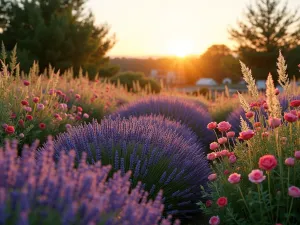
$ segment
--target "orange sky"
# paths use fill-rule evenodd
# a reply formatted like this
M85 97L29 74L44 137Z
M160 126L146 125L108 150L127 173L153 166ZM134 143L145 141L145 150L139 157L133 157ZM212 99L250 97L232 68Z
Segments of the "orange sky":
M108 55L113 56L122 56L141 57L171 55L200 54L207 49L210 45L223 43L232 46L228 38L227 28L231 25L235 25L237 20L241 18L246 5L255 0L89 0L87 6L92 10L95 15L97 23L108 23L111 27L111 31L116 34L117 39L117 43ZM300 5L300 0L288 0L291 9Z

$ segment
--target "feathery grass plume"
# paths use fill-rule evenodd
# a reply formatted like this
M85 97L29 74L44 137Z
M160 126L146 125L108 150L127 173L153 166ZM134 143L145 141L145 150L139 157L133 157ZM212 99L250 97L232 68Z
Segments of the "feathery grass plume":
M280 118L281 116L281 108L280 103L275 93L275 89L274 84L272 77L273 76L269 73L266 83L266 93L267 101L266 99L269 108L270 116L273 117Z
M1 57L4 63L4 65L7 57L7 55L4 43L3 42L2 40L1 51Z
M16 44L12 51L10 59L11 63L10 61L10 69L11 75L14 75L14 72L17 65L17 46Z
M248 90L250 93L252 97L258 97L259 94L258 93L257 87L255 81L255 79L253 78L251 70L241 61L240 60L242 75L243 73L243 78L248 85L247 86Z
M248 103L241 93L238 92L238 96L240 101L240 103L245 112L249 112L251 110L250 107L249 103Z
M227 85L225 85L225 95L228 99L230 96L229 89Z
M282 51L279 51L279 55L277 63L277 71L279 76L278 78L278 82L283 88L285 92L288 92L289 86L289 80L287 72L287 67L286 62L281 52Z
M240 116L241 127L241 131L245 131L249 129L247 122L244 120L242 116Z

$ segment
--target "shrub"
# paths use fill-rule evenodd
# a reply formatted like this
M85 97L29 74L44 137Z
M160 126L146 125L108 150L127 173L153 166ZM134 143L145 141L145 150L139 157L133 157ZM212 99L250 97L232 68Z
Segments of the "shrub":
M25 224L36 225L41 224L45 225L56 224L73 225L78 224L110 224L114 225L125 224L171 224L169 220L161 219L161 215L163 208L162 201L162 194L160 191L154 201L146 201L147 193L142 190L140 182L136 187L130 191L130 171L122 176L120 171L113 174L111 178L107 180L108 175L111 169L111 165L103 166L98 162L94 165L87 165L85 161L86 154L84 152L77 169L74 166L75 151L71 151L66 154L62 151L57 166L53 160L53 144L50 139L43 151L35 161L37 142L30 147L24 146L21 159L17 157L17 146L16 142L6 143L5 149L0 149L0 224L10 225L21 224ZM180 224L177 220L176 224Z
M210 220L210 224L239 224L243 225L262 224L268 225L281 224L300 224L299 210L300 206L300 166L299 162L300 156L300 141L299 143L300 129L299 123L300 115L299 110L300 100L295 100L289 95L280 102L278 98L271 75L269 75L266 84L266 101L268 104L268 110L262 113L258 114L261 109L260 102L255 102L249 106L240 95L241 104L247 113L248 121L255 130L249 128L246 121L241 120L241 127L242 131L239 134L239 141L234 146L225 151L218 147L218 143L214 143L216 152L211 153L207 156L212 162L214 174L209 176L209 185L211 192L207 192L205 196L210 199L205 204L199 203L201 208L207 215L211 216ZM289 83L285 64L280 55L278 66L279 80L285 91L289 91ZM247 67L244 71L250 92L254 95L259 95L255 91L255 81L252 76L250 71ZM259 117L259 123L255 120L255 116ZM288 110L282 115L282 110ZM213 129L216 124L210 124Z
M195 210L195 201L201 199L199 192L201 185L205 186L209 169L208 164L204 157L203 152L196 141L197 139L193 133L178 123L172 122L160 117L145 117L125 119L117 118L115 120L109 119L105 119L99 124L95 122L91 124L77 126L69 129L67 133L60 134L56 139L54 143L55 155L58 160L60 152L65 151L76 150L76 158L79 163L81 152L87 152L87 159L91 164L100 159L103 165L112 164L114 171L121 169L123 175L128 169L133 171L131 179L133 187L137 185L138 181L142 182L145 189L150 192L151 197L156 195L160 189L165 190L164 194L165 212L168 214L184 215ZM46 150L41 149L42 152Z
M119 84L126 86L128 90L131 90L135 92L138 91L135 85L139 85L142 89L146 89L146 86L150 84L151 92L158 93L160 92L161 88L159 83L152 79L151 78L147 78L142 72L136 72L126 71L128 72L123 72L116 75L111 78L110 81L114 84L118 84L119 81L121 83Z
M175 97L147 97L149 98L142 99L135 102L126 106L122 107L113 114L112 117L116 117L119 116L127 118L131 116L156 115L162 115L167 118L171 120L177 121L189 127L197 134L200 141L206 146L213 140L214 136L213 132L206 129L206 125L211 121L211 118L207 111L200 106Z

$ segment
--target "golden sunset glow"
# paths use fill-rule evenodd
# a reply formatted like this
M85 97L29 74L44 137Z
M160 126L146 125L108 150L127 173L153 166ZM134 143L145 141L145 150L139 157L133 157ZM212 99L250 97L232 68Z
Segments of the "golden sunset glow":
M178 40L174 41L170 41L168 48L169 53L170 55L174 55L182 58L192 53L193 49L193 43L191 41L187 40Z

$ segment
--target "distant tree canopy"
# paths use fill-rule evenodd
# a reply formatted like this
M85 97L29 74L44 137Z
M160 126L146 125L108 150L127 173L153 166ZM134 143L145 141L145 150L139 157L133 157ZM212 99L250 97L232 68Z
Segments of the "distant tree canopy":
M239 63L238 59L234 57L232 51L225 45L213 45L208 48L206 52L200 57L199 62L199 74L201 77L212 78L219 83L221 83L225 77L231 78L235 82L239 81L241 76Z
M0 34L0 41L3 41L8 50L12 50L15 45L18 44L18 57L21 64L21 68L27 71L34 60L38 61L41 68L45 68L50 64L57 69L64 70L73 66L75 73L81 67L93 77L97 73L101 72L108 76L114 75L118 70L108 66L109 60L106 54L113 46L115 42L114 37L109 35L109 27L105 24L100 26L96 26L92 13L87 13L85 9L85 4L86 0L23 0L16 1L12 0L0 0L0 30L3 30Z
M265 79L270 71L275 77L276 73L276 60L279 50L282 50L283 54L288 60L289 70L289 74L299 76L297 69L297 61L300 62L300 53L299 49L300 41L300 18L297 10L291 11L288 8L287 3L283 4L281 0L256 0L255 5L249 5L247 8L244 20L238 21L237 28L230 28L229 32L231 39L235 41L238 45L237 51L240 59L250 67L253 69L253 73L256 78Z

